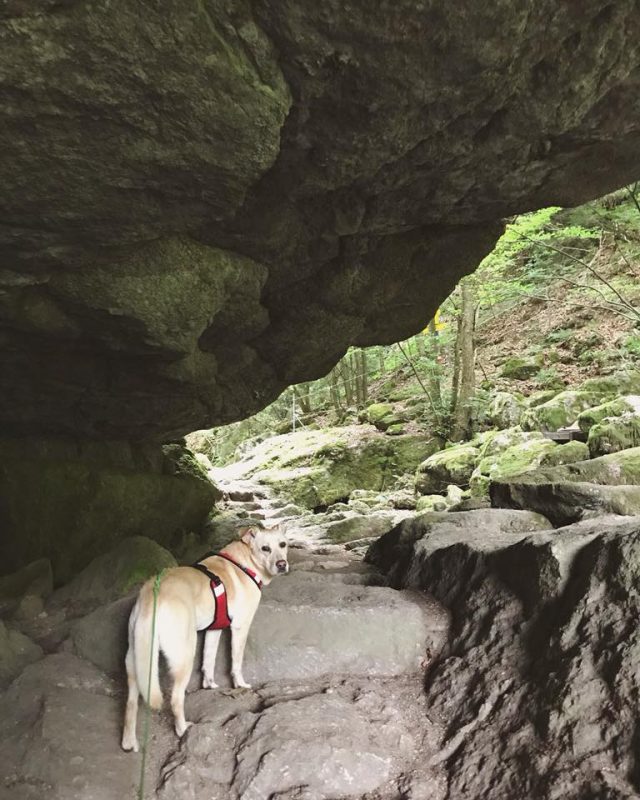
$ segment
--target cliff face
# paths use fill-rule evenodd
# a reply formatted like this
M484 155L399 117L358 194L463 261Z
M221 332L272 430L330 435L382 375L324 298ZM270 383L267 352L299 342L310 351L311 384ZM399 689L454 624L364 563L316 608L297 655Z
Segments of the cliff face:
M549 204L575 204L640 176L640 2L616 2L479 4L473 0L385 3L291 0L167 2L10 0L0 12L0 91L3 113L0 129L0 424L6 434L53 434L110 439L165 439L203 426L236 420L269 403L286 384L316 377L328 370L348 346L390 342L418 331L460 276L473 269L494 243L505 215Z

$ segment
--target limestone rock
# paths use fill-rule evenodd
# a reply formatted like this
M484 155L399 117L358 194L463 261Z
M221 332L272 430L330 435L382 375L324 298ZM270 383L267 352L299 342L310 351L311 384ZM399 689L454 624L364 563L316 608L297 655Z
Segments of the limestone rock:
M36 596L42 598L48 597L53 589L53 579L51 563L48 559L44 558L33 562L13 573L0 577L0 613L5 614L13 610L24 596Z
M469 485L471 475L480 457L480 451L470 443L450 447L431 456L421 463L416 472L416 490L421 494L431 494L446 490L448 484L454 484L465 487Z
M392 530L371 545L365 560L387 574L392 585L399 587L405 584L408 570L419 569L425 554L429 554L462 542L472 541L475 548L485 551L518 541L532 532L551 528L549 521L542 515L527 511L516 511L504 509L482 509L452 513L426 513L403 521Z
M594 391L580 390L567 390L559 393L549 400L526 410L522 417L521 424L524 430L531 431L555 431L563 427L567 427L574 423L582 412L597 405L602 402L603 396Z
M443 512L447 510L448 506L447 500L443 495L436 494L419 495L416 502L416 512L421 513L432 511L435 512Z
M503 482L513 477L544 467L566 464L582 461L589 457L589 451L586 444L575 440L561 445L545 438L533 438L511 446L501 452L483 457L471 476L470 485L472 493L477 496L488 495L491 481Z
M2 17L0 54L7 99L0 150L5 225L0 235L3 335L0 412L6 428L23 433L162 439L246 416L274 399L285 385L324 375L349 346L398 341L420 330L461 276L471 270L493 246L506 216L553 203L573 205L623 184L637 171L637 10L632 0L604 7L600 0L587 0L578 15L567 5L544 0L533 13L519 6L399 2L389 11L362 1L352 4L284 3L165 5L140 10L129 0L111 6L40 1L32 10L11 2Z
M149 578L164 569L176 566L176 560L168 551L153 541L144 537L132 537L122 541L109 552L92 560L71 582L55 592L51 600L51 605L55 607L63 606L77 609L75 613L82 613L126 595L138 588Z
M538 431L523 431L520 425L503 430L492 432L492 436L486 436L484 442L480 447L480 455L482 459L497 455L510 448L534 440L541 440L545 437Z
M452 635L427 680L427 699L431 717L444 722L449 732L440 755L447 765L448 797L508 798L533 796L544 798L632 798L637 794L632 769L637 753L634 733L635 697L639 690L637 661L640 644L635 620L640 612L637 588L640 547L639 519L604 518L545 533L488 541L470 530L467 540L452 534L422 549L400 563L389 550L386 564L399 585L422 587L444 604L452 614ZM611 707L621 710L610 716Z
M556 526L566 525L596 516L613 515L631 516L640 515L640 485L606 485L581 481L552 480L551 482L532 482L528 480L529 476L525 475L522 479L517 478L507 482L494 482L489 486L493 506L531 510L544 515Z
M7 627L0 619L0 691L8 686L11 681L18 676L23 669L29 664L40 659L43 655L42 649L17 630Z
M606 418L595 424L589 429L588 443L589 451L592 458L640 446L640 413L627 413L616 417Z
M371 514L351 516L341 521L332 523L326 527L326 534L328 538L337 543L343 543L366 538L375 538L384 534L394 526L394 518L392 514Z
M4 440L0 442L0 496L11 500L0 505L0 556L3 570L11 571L36 558L45 556L51 560L56 585L67 582L94 557L104 553L120 540L141 533L169 547L183 531L200 529L220 493L186 449L181 446L134 445L126 442L79 442L71 440Z
M366 425L318 430L306 430L274 437L254 447L234 469L244 477L251 476L307 510L330 505L349 497L355 489L378 491L392 483L396 474L413 471L421 461L439 448L440 442L414 433L390 438Z
M500 375L505 378L509 378L519 380L525 380L533 376L540 370L540 366L537 361L531 358L526 358L518 356L513 356L506 361L502 367Z
M628 396L619 397L589 409L578 416L577 421L581 431L588 434L592 426L599 423L606 418L613 417L618 417L628 413L640 413L640 396L636 395L626 395Z
M498 392L492 397L487 414L489 423L500 429L504 429L511 428L519 424L524 408L524 404L520 398L508 392Z

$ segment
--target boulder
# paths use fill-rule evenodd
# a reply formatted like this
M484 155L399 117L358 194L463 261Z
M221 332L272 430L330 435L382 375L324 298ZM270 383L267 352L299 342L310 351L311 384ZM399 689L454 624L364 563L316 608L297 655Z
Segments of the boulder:
M51 599L51 607L65 606L77 613L84 613L97 606L103 605L126 595L144 583L147 579L163 570L177 565L175 558L165 549L155 542L144 537L132 537L122 541L109 552L93 559L71 582L55 592Z
M416 502L416 512L420 514L426 512L445 512L448 508L448 503L446 498L439 494L418 495Z
M560 444L544 438L534 438L514 445L502 451L482 458L471 476L470 489L475 496L488 496L491 481L504 481L513 476L517 476L535 470L539 467L560 465L582 461L590 455L586 444L576 441Z
M606 376L601 376L589 379L583 382L579 388L583 391L598 394L602 399L602 401L624 395L636 395L640 394L640 371L636 370L625 370Z
M545 437L538 431L525 432L518 425L504 430L493 432L491 436L486 436L484 441L480 446L480 456L482 459L494 456L512 447L534 440L541 440Z
M595 406L602 401L602 395L594 391L582 390L567 390L555 395L552 399L526 410L522 416L521 425L524 430L531 431L555 431L563 427L567 427L574 423L582 412Z
M592 458L640 446L640 413L625 413L617 417L605 418L590 427L588 439L588 447Z
M596 516L611 515L635 516L640 514L640 485L606 485L578 481L528 482L529 475L524 475L522 481L517 479L506 482L495 482L490 484L490 494L492 503L495 507L526 509L545 515L556 526L566 525Z
M544 467L526 474L526 481L533 483L590 482L597 484L610 485L640 485L640 447L634 448L588 460L552 467Z
M535 392L528 396L524 401L524 405L528 408L533 408L546 402L554 398L559 392L557 389L544 389Z
M0 577L0 614L4 615L10 612L21 600L25 596L36 596L40 598L47 598L53 590L53 578L51 564L47 558L32 562L16 572Z
M465 487L469 485L470 478L480 458L480 451L471 444L467 443L450 447L429 457L419 465L416 474L416 490L421 494L433 494L445 490L450 483Z
M0 796L17 800L29 800L40 795L45 785L50 796L73 800L131 798L136 796L140 777L140 757L122 751L119 746L122 728L121 681L113 681L89 663L69 653L59 653L45 658L27 667L0 700L0 768L4 778ZM169 726L153 715L149 767L158 759L164 761L175 744L175 736Z
M507 392L498 392L492 397L487 414L489 424L501 429L510 428L519 424L524 408L523 400L515 395Z
M408 581L408 572L419 568L426 555L462 542L472 541L477 548L487 551L521 540L531 532L550 529L550 522L542 515L528 511L516 511L504 509L481 509L451 513L426 513L405 520L372 544L367 552L365 561L386 573L392 586L401 587Z
M630 413L636 414L640 413L640 395L626 395L628 396L619 397L589 409L583 412L578 416L577 421L581 431L588 434L591 428L595 425L610 417L618 417Z
M4 622L0 619L0 691L6 688L22 671L28 665L40 659L43 655L42 649L19 631L6 626Z
M258 684L283 680L309 680L341 673L348 675L389 676L418 672L427 649L434 653L441 647L447 631L447 619L438 606L416 595L398 592L388 588L371 586L363 589L357 575L351 584L351 576L341 568L338 572L295 570L266 587L247 641L244 674L248 681ZM127 641L127 621L133 602L132 596L103 606L76 622L72 628L71 637L76 654L88 660L106 672L115 675L122 673ZM216 664L216 681L222 686L230 686L228 634L224 634ZM191 688L200 687L200 650L195 661Z
M394 407L388 403L376 403L368 406L364 414L364 418L380 430L385 430L389 426L385 422L385 420L396 416L395 415Z
M520 380L525 380L536 374L540 369L540 365L535 359L517 356L513 356L503 364L500 375L504 378Z
M144 535L170 547L184 531L199 530L220 493L188 451L180 445L135 445L123 442L96 442L80 444L70 440L4 440L0 442L0 494L5 500L0 506L0 559L2 570L10 572L35 559L45 557L51 561L55 583L59 585L66 582L96 556L105 553L119 541L133 535Z
M326 536L335 543L344 543L367 538L377 538L391 529L394 525L394 514L383 514L377 513L373 514L351 516L341 521L331 523L326 528Z
M443 651L429 673L426 690L430 718L440 720L449 732L441 752L448 776L447 797L508 799L534 796L542 798L633 798L637 793L631 766L636 762L635 699L640 691L638 668L640 638L635 621L640 614L639 576L640 554L640 518L604 517L552 531L496 538L483 536L479 525L469 529L467 538L452 529L449 536L419 538L402 565L388 549L386 561L390 576L398 585L420 588L433 594L452 614L451 634Z
M316 430L306 430L274 437L258 445L234 468L239 475L251 476L293 502L307 509L329 506L350 496L354 489L378 491L392 484L397 474L414 471L418 464L440 447L439 440L413 434L389 437L364 425Z

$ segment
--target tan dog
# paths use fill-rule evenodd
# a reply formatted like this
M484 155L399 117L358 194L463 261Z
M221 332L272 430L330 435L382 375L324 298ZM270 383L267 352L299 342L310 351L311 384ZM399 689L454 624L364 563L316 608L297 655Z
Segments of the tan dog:
M190 566L170 569L162 577L157 601L155 634L151 653L154 579L147 581L142 588L129 618L129 646L126 658L128 693L122 740L122 749L138 751L136 725L139 694L146 700L149 683L149 669L151 665L150 706L155 709L161 708L163 700L158 674L159 649L164 654L173 680L171 703L177 736L182 736L191 723L185 720L184 711L185 692L192 672L198 631L209 627L217 610L210 580L202 571ZM240 530L240 540L227 545L223 550L235 563L215 555L206 558L200 563L221 579L226 591L231 627L232 680L234 687L250 688L242 676L243 655L250 626L260 601L261 592L257 584L241 567L248 568L266 586L275 575L288 572L286 539L279 529L266 530L252 527ZM202 688L215 688L214 668L221 630L206 630L202 666Z

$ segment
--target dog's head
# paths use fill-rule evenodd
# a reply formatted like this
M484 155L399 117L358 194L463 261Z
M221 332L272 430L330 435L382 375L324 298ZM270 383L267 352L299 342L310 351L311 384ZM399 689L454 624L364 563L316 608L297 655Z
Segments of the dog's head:
M284 534L279 528L265 529L252 526L240 530L240 539L250 547L253 559L264 573L272 576L287 573L289 569L287 554L288 543Z

